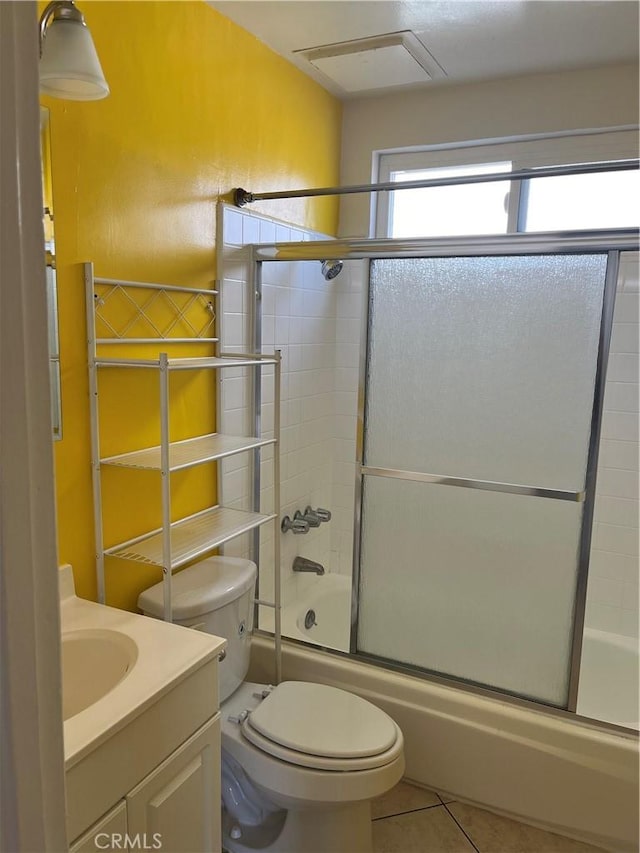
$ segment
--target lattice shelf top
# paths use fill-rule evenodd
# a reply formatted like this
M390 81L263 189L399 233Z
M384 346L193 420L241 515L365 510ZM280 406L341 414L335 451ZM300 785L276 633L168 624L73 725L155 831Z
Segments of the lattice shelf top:
M94 277L93 286L96 339L97 344L130 343L155 343L159 340L178 342L214 342L218 340L214 335L216 317L214 299L218 291L212 289L190 288L164 284L144 283Z

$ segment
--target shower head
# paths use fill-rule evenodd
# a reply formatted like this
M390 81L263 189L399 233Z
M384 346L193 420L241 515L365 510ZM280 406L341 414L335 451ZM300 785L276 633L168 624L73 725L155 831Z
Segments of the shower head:
M339 260L325 260L321 262L322 264L322 273L326 281L330 281L339 275L343 267L343 261Z

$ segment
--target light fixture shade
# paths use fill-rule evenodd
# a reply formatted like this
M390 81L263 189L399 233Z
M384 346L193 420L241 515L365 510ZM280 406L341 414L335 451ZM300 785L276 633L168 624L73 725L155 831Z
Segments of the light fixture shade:
M40 92L56 97L74 100L96 100L108 96L110 91L102 70L91 35L86 25L72 20L54 20L48 27L43 41L42 54L40 61Z

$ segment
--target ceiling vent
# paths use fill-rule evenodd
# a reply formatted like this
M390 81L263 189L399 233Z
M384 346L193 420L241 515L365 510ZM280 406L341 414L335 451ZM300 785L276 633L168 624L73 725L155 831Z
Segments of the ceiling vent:
M424 83L446 76L445 72L413 32L405 31L294 51L297 55L305 57L316 70L336 84L346 93L356 94L366 91Z

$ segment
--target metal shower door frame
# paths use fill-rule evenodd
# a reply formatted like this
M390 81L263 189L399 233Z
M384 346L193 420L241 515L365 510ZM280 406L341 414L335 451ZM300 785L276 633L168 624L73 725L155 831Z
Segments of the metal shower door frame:
M262 261L291 261L335 259L372 261L380 259L416 257L474 257L552 254L607 254L607 262L600 322L598 352L584 490L577 492L562 492L515 484L497 483L426 474L369 469L369 473L471 488L478 488L517 494L536 494L542 497L583 502L569 669L568 701L564 711L575 713L577 704L597 472L607 362L610 344L620 253L624 251L638 251L640 243L638 229L497 235L413 240L383 239L312 241L255 246L253 255L256 278L260 282ZM509 698L539 707L547 707L546 703L515 695L501 689L358 651L357 641L361 567L360 562L363 482L368 470L364 464L365 404L370 325L369 274L366 274L364 289L358 396L351 617L350 657L359 660L487 695ZM260 297L256 291L255 317L262 315Z

